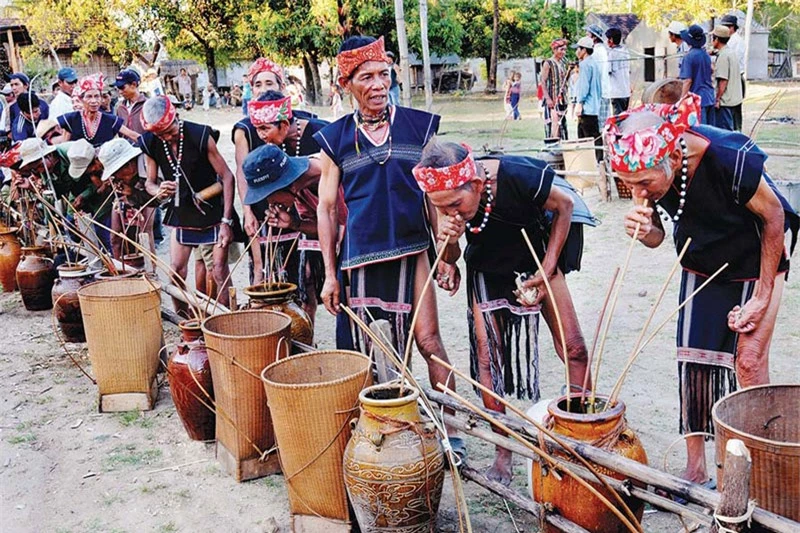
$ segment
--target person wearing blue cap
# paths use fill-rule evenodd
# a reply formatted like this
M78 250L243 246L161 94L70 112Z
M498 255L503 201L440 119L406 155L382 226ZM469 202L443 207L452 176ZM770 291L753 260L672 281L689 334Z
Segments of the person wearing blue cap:
M122 118L125 126L131 130L141 134L145 132L142 122L142 110L144 103L147 99L139 90L141 78L138 72L133 69L124 69L118 73L113 84L119 91L121 98L120 102L116 106L115 113L118 117Z
M56 119L60 116L74 111L72 99L73 91L78 81L78 77L75 69L68 67L64 67L59 70L57 76L57 84L59 91L50 103L50 117Z
M313 323L324 279L324 268L319 268L322 264L317 227L318 187L321 174L321 165L318 159L306 157L288 157L284 151L274 144L266 144L257 148L246 157L242 169L247 185L247 190L242 203L251 209L260 224L265 218L268 226L281 230L286 234L301 233L303 238L298 241L296 247L302 251L298 275L289 277L291 281L297 280L303 306ZM347 211L341 191L338 198L338 222L341 231L346 226ZM309 260L308 254L315 254L315 260Z
M701 26L694 24L681 32L681 39L691 47L681 65L679 77L683 82L681 99L690 92L698 95L701 99L701 115L700 119L702 124L709 124L713 117L714 106L716 100L712 80L712 68L710 55L703 48L706 42L706 34Z

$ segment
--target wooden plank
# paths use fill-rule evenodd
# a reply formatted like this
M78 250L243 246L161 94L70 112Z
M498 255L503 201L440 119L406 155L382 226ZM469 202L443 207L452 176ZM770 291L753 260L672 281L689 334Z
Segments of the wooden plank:
M352 530L350 523L336 519L306 515L291 515L291 531L294 533L317 533L321 532L330 533L350 533Z
M234 477L237 482L246 481L280 473L281 470L277 453L272 453L262 462L257 456L242 460L236 458L221 442L217 441L216 446L216 457L223 470Z
M737 439L730 439L726 444L726 455L724 465L724 484L720 501L716 509L715 515L725 517L736 518L746 515L748 509L751 472L752 463L750 453L742 441ZM721 524L730 531L737 532L751 531L747 521L739 523L720 520ZM711 529L711 533L718 533L721 529L716 522Z
M155 404L158 393L158 387L155 378L151 385L151 389L148 393L138 392L101 395L99 403L99 411L104 413L130 411L134 410L145 411L152 410Z

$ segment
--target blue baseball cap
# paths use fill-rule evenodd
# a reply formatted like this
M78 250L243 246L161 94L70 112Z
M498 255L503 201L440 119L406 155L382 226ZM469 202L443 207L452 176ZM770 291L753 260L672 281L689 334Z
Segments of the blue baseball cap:
M26 74L22 73L14 73L9 76L9 81L16 79L20 81L25 85L30 85L30 80L29 78Z
M289 157L277 146L270 144L266 144L252 151L246 158L243 164L243 170L248 188L244 201L244 205L251 205L260 202L272 194L288 187L307 171L309 167L308 157Z
M706 36L703 28L699 25L693 24L686 30L682 31L680 35L683 41L695 48L702 48L706 43Z
M140 82L141 78L139 74L136 70L130 69L124 69L117 74L115 81L113 85L119 89L121 89L124 85L129 83Z
M74 82L78 81L78 76L74 68L69 67L65 67L58 70L57 76L59 81Z

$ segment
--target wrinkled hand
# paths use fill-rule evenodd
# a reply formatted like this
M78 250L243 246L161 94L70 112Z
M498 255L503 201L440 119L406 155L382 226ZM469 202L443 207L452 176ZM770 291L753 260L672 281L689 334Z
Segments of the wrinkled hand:
M636 238L641 241L646 238L654 228L652 222L653 208L639 205L634 205L626 214L624 218L624 224L625 230L628 236L632 238L638 222L640 225L639 232Z
M466 228L465 222L460 215L446 216L441 219L439 223L439 232L436 240L444 245L456 244L461 235L465 232Z
M460 270L457 265L447 263L442 261L438 264L437 271L436 280L439 287L447 291L451 297L456 294L460 286L461 278Z
M244 221L244 229L247 235L252 238L258 230L259 226L257 218L253 212L251 207L247 206L243 207Z
M334 315L337 315L341 311L339 295L339 283L335 276L326 275L325 281L321 291L321 298L324 305L328 312Z
M162 181L159 187L157 195L161 199L165 199L172 196L176 193L177 189L177 184L173 181Z
M295 220L291 213L284 207L276 204L271 204L266 211L267 220L267 224L272 227L283 229L288 229L292 230L296 228Z
M768 307L768 302L763 302L752 297L743 307L736 305L728 314L728 327L733 331L741 334L752 333L759 325L765 314Z
M217 247L224 248L230 245L233 241L233 235L232 228L227 224L222 223L220 226L219 239L218 237Z
M537 291L535 297L531 303L527 298L521 298L520 291L514 291L514 293L517 297L517 301L522 305L526 307L535 307L540 306L542 302L547 295L547 288L542 277L541 272L537 272L533 277L523 282L522 287L526 290L534 289Z
M81 196L76 196L73 201L72 204L75 210L82 211L83 211L82 207L84 202L84 198Z

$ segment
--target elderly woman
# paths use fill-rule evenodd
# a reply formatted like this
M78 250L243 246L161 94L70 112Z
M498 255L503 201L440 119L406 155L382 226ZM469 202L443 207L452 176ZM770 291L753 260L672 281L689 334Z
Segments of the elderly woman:
M765 170L766 155L745 135L700 125L701 97L691 93L674 105L647 105L609 119L604 133L611 152L611 165L639 202L625 215L625 229L631 237L639 224L637 237L645 246L654 248L662 244L667 233L654 207L660 210L666 222L671 222L676 249L682 249L690 236L692 240L680 264L683 268L680 292L681 301L727 262L728 266L679 313L677 337L681 433L712 432L711 409L715 402L741 385L746 387L769 383L768 354L789 263L784 244L784 234L790 227L796 235L799 221L796 213L774 187ZM688 461L683 477L694 482L707 482L703 436L689 436L687 440Z
M588 210L565 182L556 186L554 173L546 163L529 157L513 156L491 156L475 161L468 146L432 140L426 147L414 172L417 182L440 214L438 241L456 246L460 235L466 234L467 291L471 374L485 386L500 395L516 393L518 398L539 399L538 338L538 316L541 312L550 329L558 356L564 360L552 302L547 297L543 279L521 233L525 229L543 265L563 322L567 348L571 383L579 391L586 371L587 352L565 277L567 273L580 267L582 243L582 225L572 224L573 206L576 202L588 222L593 223ZM488 474L490 478L508 485L512 476L512 459L509 450L497 447L495 461ZM460 273L456 269L438 276L439 285L454 294L460 286ZM483 393L484 406L503 413L503 405ZM520 273L526 277L524 294L518 291L516 279ZM537 289L535 297L527 289ZM456 256L447 259L452 265Z
M131 140L136 141L140 135L124 126L124 122L120 117L101 111L101 106L103 99L104 82L102 73L98 73L80 79L75 91L82 104L82 110L64 114L58 117L58 122L63 130L63 141L85 139L95 147L98 147L121 134Z

